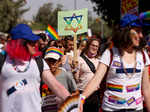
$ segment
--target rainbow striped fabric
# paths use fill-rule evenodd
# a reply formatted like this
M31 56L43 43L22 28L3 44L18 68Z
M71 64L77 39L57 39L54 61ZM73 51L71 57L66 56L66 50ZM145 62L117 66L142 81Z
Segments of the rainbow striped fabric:
M51 47L46 50L46 54L51 53L49 52L53 52L59 54L61 56L65 55L64 54L64 53L61 49L53 47Z
M112 91L122 92L123 90L123 86L122 85L118 85L107 83L107 89L111 90Z
M50 40L58 40L59 38L58 34L57 33L53 27L49 25L48 26L45 32L46 32L46 33Z
M150 20L150 11L146 11L146 12L141 13L139 17L141 19L146 19Z
M123 98L122 98L112 95L113 96L109 96L108 101L116 104L122 104L126 103L126 100Z
M131 92L136 91L140 89L140 84L134 84L136 85L131 85L126 87L127 92Z
M76 94L76 95L69 96L64 102L65 103L62 103L58 110L58 112L77 112L78 110L78 106L79 108L78 104L79 106L80 95Z
M88 37L84 36L80 36L80 40L83 41L84 40L88 40Z

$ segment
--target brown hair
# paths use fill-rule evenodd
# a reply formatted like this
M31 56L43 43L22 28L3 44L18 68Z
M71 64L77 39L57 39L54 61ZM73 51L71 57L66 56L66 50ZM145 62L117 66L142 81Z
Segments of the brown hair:
M121 54L122 55L123 55L122 52L125 48L126 49L133 44L131 39L130 36L130 30L134 28L127 28L129 27L120 29L114 31L112 38L113 43L116 48L118 48ZM145 41L144 43L143 38L141 38L140 43L141 44L137 47L135 47L135 50L142 50L143 49L145 44L144 45Z
M100 39L96 38L90 38L87 42L86 47L83 49L82 53L83 53L87 54L89 49L89 47L93 41L98 41L99 43L99 47L97 53L96 57L95 55L96 58L100 56L101 55L100 50Z

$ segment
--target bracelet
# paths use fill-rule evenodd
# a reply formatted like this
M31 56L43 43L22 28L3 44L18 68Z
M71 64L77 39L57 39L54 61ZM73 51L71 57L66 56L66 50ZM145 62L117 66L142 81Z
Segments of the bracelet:
M84 104L85 102L86 97L81 94L80 97L81 103Z

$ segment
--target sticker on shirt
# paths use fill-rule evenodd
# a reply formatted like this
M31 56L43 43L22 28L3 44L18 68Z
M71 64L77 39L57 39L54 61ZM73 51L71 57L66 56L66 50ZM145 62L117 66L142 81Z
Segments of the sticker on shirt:
M121 67L122 66L121 62L117 61L113 61L112 63L112 67Z
M132 85L126 86L126 88L127 92L131 92L139 90L140 86L140 84L134 84L136 85Z
M25 78L24 80L22 80L18 82L16 82L15 86L14 86L16 90L23 89L23 88L27 83L26 79Z
M126 102L127 101L123 98L122 98L112 95L113 96L109 96L108 101L112 103L119 104L125 104Z
M127 102L128 106L135 102L136 101L134 97L131 97L131 98L127 100Z
M111 91L113 91L122 92L123 90L123 86L122 85L118 85L109 83L107 83L107 89Z
M125 72L130 73L135 73L133 72L137 73L141 72L141 69L136 69L135 71L135 68L124 68L126 69L122 68L117 68L116 71L117 75L119 73L127 73Z
M137 105L141 103L142 103L143 99L143 97L140 97L136 99L136 105Z

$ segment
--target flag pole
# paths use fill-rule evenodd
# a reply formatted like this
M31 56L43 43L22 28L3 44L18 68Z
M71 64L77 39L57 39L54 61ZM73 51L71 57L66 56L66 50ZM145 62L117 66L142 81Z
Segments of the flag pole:
M77 7L77 2L78 1L74 0L74 8L76 11Z

